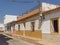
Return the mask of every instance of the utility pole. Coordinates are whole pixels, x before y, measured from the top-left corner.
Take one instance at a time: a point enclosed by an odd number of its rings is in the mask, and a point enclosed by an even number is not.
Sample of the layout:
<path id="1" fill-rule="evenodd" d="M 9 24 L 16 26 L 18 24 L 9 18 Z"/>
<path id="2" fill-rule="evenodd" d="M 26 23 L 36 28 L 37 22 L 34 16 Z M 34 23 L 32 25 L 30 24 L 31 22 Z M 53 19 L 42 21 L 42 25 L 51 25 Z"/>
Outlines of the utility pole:
<path id="1" fill-rule="evenodd" d="M 21 1 L 17 0 L 8 0 L 12 2 L 23 3 L 33 3 L 35 1 L 25 1 L 19 0 Z"/>
<path id="2" fill-rule="evenodd" d="M 34 0 L 38 3 L 39 7 L 39 25 L 38 29 L 40 29 L 42 24 L 42 17 L 43 19 L 42 10 L 42 4 L 40 0 Z"/>

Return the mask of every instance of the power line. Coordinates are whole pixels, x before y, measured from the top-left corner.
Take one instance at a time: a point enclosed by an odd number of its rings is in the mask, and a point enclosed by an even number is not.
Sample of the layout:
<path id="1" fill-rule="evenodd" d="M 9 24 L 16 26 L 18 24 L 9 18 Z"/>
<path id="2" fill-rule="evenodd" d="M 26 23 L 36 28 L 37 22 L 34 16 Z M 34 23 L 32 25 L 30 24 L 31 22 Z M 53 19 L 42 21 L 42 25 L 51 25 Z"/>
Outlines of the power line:
<path id="1" fill-rule="evenodd" d="M 22 1 L 12 0 L 8 0 L 12 2 L 23 3 L 33 3 L 35 1 Z"/>

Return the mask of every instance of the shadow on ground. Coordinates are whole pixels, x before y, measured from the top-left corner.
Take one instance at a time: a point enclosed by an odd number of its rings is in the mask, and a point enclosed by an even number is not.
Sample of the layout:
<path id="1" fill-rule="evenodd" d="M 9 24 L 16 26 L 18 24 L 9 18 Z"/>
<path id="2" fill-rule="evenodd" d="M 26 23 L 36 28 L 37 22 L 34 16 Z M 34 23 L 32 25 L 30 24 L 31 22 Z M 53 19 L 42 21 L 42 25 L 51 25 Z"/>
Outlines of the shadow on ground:
<path id="1" fill-rule="evenodd" d="M 12 38 L 6 36 L 2 34 L 0 34 L 0 45 L 9 45 L 9 43 L 7 41 L 11 40 Z"/>

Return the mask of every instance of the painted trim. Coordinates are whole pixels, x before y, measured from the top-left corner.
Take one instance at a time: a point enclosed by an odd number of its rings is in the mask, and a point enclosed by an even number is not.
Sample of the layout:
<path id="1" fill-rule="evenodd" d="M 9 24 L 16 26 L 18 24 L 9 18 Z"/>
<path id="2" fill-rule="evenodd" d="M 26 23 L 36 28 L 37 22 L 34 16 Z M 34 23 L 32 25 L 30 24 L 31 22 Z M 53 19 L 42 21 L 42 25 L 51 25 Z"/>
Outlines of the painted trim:
<path id="1" fill-rule="evenodd" d="M 60 7 L 56 7 L 58 8 L 50 9 L 52 10 L 42 11 L 43 15 L 49 14 L 55 12 L 60 11 Z"/>
<path id="2" fill-rule="evenodd" d="M 51 18 L 50 21 L 50 30 L 51 34 L 59 34 L 59 17 L 55 17 L 57 18 Z M 52 20 L 54 20 L 57 19 L 58 21 L 58 32 L 52 32 Z"/>
<path id="3" fill-rule="evenodd" d="M 60 16 L 59 18 L 59 35 L 60 33 Z"/>

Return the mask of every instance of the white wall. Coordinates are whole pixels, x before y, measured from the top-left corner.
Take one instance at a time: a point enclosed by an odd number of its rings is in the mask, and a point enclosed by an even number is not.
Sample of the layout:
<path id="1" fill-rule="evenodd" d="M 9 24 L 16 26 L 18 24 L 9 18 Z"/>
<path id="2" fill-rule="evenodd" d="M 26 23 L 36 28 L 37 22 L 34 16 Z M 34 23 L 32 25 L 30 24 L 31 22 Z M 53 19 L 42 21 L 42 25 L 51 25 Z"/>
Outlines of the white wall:
<path id="1" fill-rule="evenodd" d="M 20 23 L 20 30 L 25 30 L 24 23 Z"/>
<path id="2" fill-rule="evenodd" d="M 32 27 L 31 22 L 35 22 L 34 29 L 36 30 L 40 30 L 38 29 L 39 25 L 39 16 L 34 16 L 36 17 L 32 17 L 23 21 L 19 23 L 20 25 L 20 30 L 32 30 Z M 25 26 L 24 28 L 24 24 L 25 22 Z"/>
<path id="3" fill-rule="evenodd" d="M 35 19 L 37 20 L 31 21 L 26 22 L 26 30 L 32 30 L 32 26 L 31 22 L 34 22 L 34 29 L 36 30 L 40 30 L 38 29 L 39 25 L 39 19 Z M 30 17 L 30 19 L 31 19 L 31 18 Z M 32 20 L 33 20 L 33 19 L 32 18 Z"/>
<path id="4" fill-rule="evenodd" d="M 42 26 L 41 27 L 42 33 L 50 33 L 50 19 L 53 18 L 60 17 L 60 11 L 56 11 L 58 12 L 51 13 L 45 16 L 45 18 L 42 22 Z"/>
<path id="5" fill-rule="evenodd" d="M 56 8 L 57 7 L 59 6 L 57 5 L 51 4 L 43 2 L 42 3 L 42 11 L 45 11 Z"/>
<path id="6" fill-rule="evenodd" d="M 32 30 L 31 27 L 31 22 L 26 22 L 26 26 L 25 24 L 26 28 L 26 30 Z"/>
<path id="7" fill-rule="evenodd" d="M 15 30 L 18 31 L 18 24 L 15 24 Z"/>
<path id="8" fill-rule="evenodd" d="M 35 30 L 39 30 L 39 17 L 36 21 L 35 19 Z"/>
<path id="9" fill-rule="evenodd" d="M 9 22 L 16 21 L 17 20 L 17 16 L 11 15 L 5 15 L 4 18 L 4 24 L 11 23 Z"/>
<path id="10" fill-rule="evenodd" d="M 34 29 L 36 30 L 40 30 L 38 29 L 39 25 L 39 16 L 35 16 L 35 17 L 30 18 L 26 20 L 25 21 L 26 25 L 25 23 L 25 30 L 32 30 L 32 27 L 31 22 L 32 22 L 36 23 L 34 25 Z"/>

